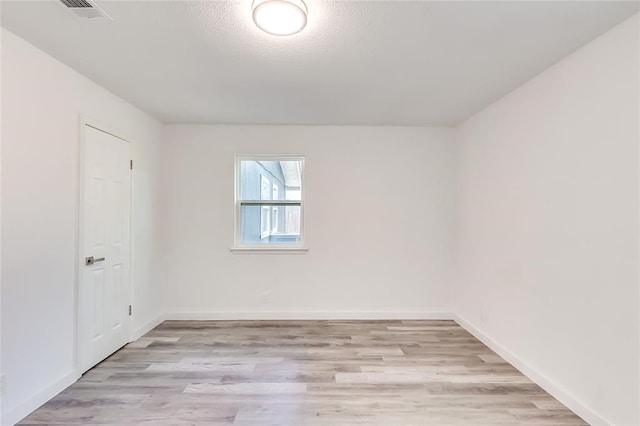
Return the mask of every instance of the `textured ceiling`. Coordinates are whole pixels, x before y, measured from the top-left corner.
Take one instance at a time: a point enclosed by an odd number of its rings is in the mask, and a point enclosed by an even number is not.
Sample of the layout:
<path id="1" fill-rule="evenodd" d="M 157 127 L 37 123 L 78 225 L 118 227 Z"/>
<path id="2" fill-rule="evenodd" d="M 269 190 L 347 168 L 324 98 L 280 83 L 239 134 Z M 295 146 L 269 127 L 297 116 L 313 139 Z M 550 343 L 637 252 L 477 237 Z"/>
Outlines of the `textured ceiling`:
<path id="1" fill-rule="evenodd" d="M 171 123 L 229 123 L 399 125 L 452 125 L 460 122 L 636 12 L 638 2 L 592 1 L 307 1 L 310 21 L 304 31 L 291 37 L 274 37 L 260 31 L 251 23 L 250 1 L 97 1 L 114 20 L 83 20 L 70 13 L 58 0 L 38 1 L 23 0 L 1 2 L 1 25 L 120 96 L 163 121 Z"/>

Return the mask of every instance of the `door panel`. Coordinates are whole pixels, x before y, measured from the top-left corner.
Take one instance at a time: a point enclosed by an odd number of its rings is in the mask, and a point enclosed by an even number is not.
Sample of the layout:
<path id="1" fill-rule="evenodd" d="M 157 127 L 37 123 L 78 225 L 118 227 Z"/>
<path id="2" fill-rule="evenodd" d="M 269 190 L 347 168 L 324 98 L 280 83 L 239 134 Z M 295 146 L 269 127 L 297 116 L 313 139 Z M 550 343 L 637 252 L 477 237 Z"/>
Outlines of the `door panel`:
<path id="1" fill-rule="evenodd" d="M 122 326 L 121 306 L 119 306 L 117 302 L 123 300 L 124 293 L 123 284 L 124 286 L 123 277 L 123 264 L 117 264 L 112 267 L 113 273 L 112 275 L 113 279 L 113 284 L 111 290 L 111 295 L 113 302 L 111 305 L 111 320 L 110 324 L 112 331 L 118 330 L 116 329 Z"/>
<path id="2" fill-rule="evenodd" d="M 92 287 L 88 290 L 92 293 L 93 327 L 93 332 L 91 338 L 92 343 L 96 342 L 103 337 L 103 329 L 101 325 L 103 321 L 104 313 L 103 299 L 104 289 L 104 269 L 97 269 L 92 272 L 92 282 L 88 284 Z"/>
<path id="3" fill-rule="evenodd" d="M 129 164 L 131 156 L 131 148 L 128 142 L 89 126 L 84 126 L 84 171 L 83 175 L 81 263 L 78 318 L 79 322 L 79 360 L 83 373 L 128 342 L 128 318 L 130 255 L 131 174 Z M 92 255 L 94 262 L 87 265 L 86 260 Z"/>

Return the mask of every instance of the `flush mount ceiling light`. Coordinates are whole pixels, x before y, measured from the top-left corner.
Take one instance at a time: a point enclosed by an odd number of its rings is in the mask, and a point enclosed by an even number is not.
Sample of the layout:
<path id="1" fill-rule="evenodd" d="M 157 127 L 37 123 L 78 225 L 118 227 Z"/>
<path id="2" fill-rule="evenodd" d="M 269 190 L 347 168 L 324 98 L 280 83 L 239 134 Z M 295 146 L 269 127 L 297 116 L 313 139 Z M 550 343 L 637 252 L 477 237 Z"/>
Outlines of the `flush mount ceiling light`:
<path id="1" fill-rule="evenodd" d="M 305 4 L 302 0 L 254 0 L 252 6 L 254 22 L 259 28 L 268 33 L 281 36 L 291 35 L 299 32 L 306 26 L 307 20 L 307 8 Z"/>

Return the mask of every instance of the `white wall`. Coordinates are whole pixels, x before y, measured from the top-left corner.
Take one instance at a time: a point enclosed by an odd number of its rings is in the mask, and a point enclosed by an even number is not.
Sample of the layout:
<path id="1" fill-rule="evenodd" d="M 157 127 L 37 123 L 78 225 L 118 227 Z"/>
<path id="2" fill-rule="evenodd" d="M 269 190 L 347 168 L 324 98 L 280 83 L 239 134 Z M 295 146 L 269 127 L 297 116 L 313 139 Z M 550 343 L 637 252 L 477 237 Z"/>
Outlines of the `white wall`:
<path id="1" fill-rule="evenodd" d="M 0 424 L 2 424 L 3 403 L 2 402 L 3 398 L 4 380 L 2 364 L 2 340 L 1 336 L 2 324 L 2 284 L 1 286 L 2 278 L 2 246 L 1 242 L 2 230 L 2 198 L 0 195 Z M 2 102 L 0 102 L 0 193 L 2 186 L 2 151 L 1 147 L 2 133 L 2 124 L 3 120 L 1 119 L 3 107 L 2 106 Z M 2 62 L 2 50 L 0 47 L 0 65 Z M 1 47 L 2 35 L 0 31 L 0 45 Z M 0 98 L 2 90 L 1 83 L 0 83 Z M 2 74 L 1 65 L 0 67 L 0 79 Z"/>
<path id="2" fill-rule="evenodd" d="M 637 15 L 570 56 L 459 126 L 459 188 L 457 233 L 458 273 L 455 310 L 466 324 L 588 420 L 597 424 L 607 421 L 619 425 L 638 424 L 638 218 L 638 78 L 638 19 Z"/>
<path id="3" fill-rule="evenodd" d="M 165 183 L 167 202 L 168 289 L 167 294 L 169 318 L 289 318 L 426 316 L 441 312 L 450 312 L 449 295 L 452 249 L 454 150 L 449 129 L 362 127 L 264 126 L 167 126 Z M 234 254 L 230 252 L 234 236 L 234 154 L 279 154 L 303 154 L 306 158 L 306 228 L 309 251 L 303 255 Z M 263 303 L 263 292 L 269 292 L 270 303 Z"/>
<path id="4" fill-rule="evenodd" d="M 172 318 L 206 318 L 423 317 L 456 311 L 463 323 L 590 422 L 638 424 L 638 231 L 638 17 L 611 31 L 471 119 L 457 129 L 281 126 L 162 126 L 158 122 L 2 29 L 2 172 L 1 359 L 7 394 L 1 399 L 4 425 L 19 418 L 74 380 L 74 298 L 77 219 L 79 113 L 85 113 L 131 136 L 135 162 L 133 194 L 133 282 L 134 326 L 140 332 L 153 325 L 164 311 Z M 309 253 L 302 255 L 232 255 L 234 154 L 293 153 L 307 156 L 307 230 Z M 453 236 L 458 254 L 457 286 L 452 276 Z M 161 156 L 155 142 L 164 139 Z M 263 303 L 264 292 L 269 292 L 270 303 Z"/>
<path id="5" fill-rule="evenodd" d="M 138 329 L 152 323 L 161 313 L 160 292 L 163 273 L 154 259 L 161 259 L 154 236 L 157 230 L 156 210 L 158 161 L 156 144 L 161 137 L 162 127 L 160 123 L 3 29 L 2 34 L 2 178 L 2 308 L 2 372 L 5 376 L 5 394 L 2 399 L 2 424 L 12 423 L 54 395 L 77 377 L 74 367 L 74 309 L 77 248 L 79 141 L 80 112 L 103 122 L 130 136 L 136 168 L 133 177 L 133 268 L 132 273 L 134 312 L 133 328 Z"/>

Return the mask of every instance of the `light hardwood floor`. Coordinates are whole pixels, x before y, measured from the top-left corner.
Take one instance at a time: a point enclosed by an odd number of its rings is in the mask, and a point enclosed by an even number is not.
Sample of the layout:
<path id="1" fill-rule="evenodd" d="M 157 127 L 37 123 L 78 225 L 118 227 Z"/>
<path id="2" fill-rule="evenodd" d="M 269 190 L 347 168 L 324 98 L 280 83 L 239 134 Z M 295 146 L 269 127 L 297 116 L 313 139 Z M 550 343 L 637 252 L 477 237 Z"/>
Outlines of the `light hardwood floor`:
<path id="1" fill-rule="evenodd" d="M 88 372 L 77 382 L 26 418 L 20 424 L 43 424 L 258 425 L 585 425 L 583 421 L 472 336 L 453 321 L 166 321 L 139 340 L 128 345 Z"/>

